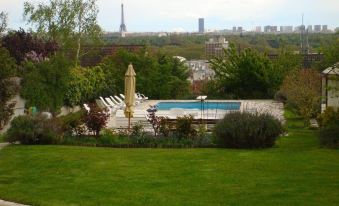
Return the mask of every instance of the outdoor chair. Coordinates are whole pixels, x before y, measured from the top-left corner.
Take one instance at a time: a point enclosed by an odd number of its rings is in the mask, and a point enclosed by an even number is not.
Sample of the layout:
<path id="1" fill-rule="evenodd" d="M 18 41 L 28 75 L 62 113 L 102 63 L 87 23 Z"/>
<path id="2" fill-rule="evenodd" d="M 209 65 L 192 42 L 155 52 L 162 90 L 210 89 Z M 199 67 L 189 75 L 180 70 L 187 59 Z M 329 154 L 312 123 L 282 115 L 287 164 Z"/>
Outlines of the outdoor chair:
<path id="1" fill-rule="evenodd" d="M 100 99 L 103 105 L 108 109 L 109 113 L 113 113 L 115 110 L 115 108 L 111 106 L 100 96 Z"/>

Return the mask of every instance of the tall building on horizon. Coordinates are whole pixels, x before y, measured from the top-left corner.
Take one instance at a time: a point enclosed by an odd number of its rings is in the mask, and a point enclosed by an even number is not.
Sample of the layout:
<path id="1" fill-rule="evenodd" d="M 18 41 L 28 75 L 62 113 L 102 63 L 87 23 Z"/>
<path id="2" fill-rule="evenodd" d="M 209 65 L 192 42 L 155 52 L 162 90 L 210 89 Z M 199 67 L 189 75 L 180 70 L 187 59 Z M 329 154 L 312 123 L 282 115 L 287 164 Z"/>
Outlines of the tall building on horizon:
<path id="1" fill-rule="evenodd" d="M 199 28 L 198 26 L 198 32 L 200 33 L 204 33 L 205 30 L 204 25 L 204 18 L 199 18 L 198 20 L 198 24 Z"/>
<path id="2" fill-rule="evenodd" d="M 321 25 L 314 25 L 314 31 L 317 32 L 321 32 Z"/>
<path id="3" fill-rule="evenodd" d="M 126 32 L 127 32 L 127 30 L 124 18 L 124 6 L 125 5 L 121 4 L 121 21 L 120 28 L 119 30 L 122 37 L 124 37 Z"/>

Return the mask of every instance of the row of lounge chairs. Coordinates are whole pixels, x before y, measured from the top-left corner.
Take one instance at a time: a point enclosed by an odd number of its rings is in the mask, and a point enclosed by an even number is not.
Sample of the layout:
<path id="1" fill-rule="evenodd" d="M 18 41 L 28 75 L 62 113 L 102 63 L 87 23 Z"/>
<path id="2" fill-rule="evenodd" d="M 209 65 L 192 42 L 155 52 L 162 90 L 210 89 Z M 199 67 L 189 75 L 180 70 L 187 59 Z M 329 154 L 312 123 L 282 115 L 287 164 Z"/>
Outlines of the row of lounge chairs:
<path id="1" fill-rule="evenodd" d="M 125 97 L 123 94 L 120 94 L 120 97 L 116 95 L 104 98 L 100 96 L 99 99 L 100 97 L 99 103 L 106 109 L 109 114 L 114 113 L 118 110 L 121 109 L 122 111 L 125 107 L 126 106 L 124 101 Z M 138 93 L 135 94 L 135 100 L 136 98 L 135 104 L 137 105 L 144 101 L 148 100 L 148 96 L 147 98 L 145 95 Z M 83 105 L 86 111 L 89 112 L 90 110 L 90 106 L 89 108 L 88 104 L 85 104 Z"/>

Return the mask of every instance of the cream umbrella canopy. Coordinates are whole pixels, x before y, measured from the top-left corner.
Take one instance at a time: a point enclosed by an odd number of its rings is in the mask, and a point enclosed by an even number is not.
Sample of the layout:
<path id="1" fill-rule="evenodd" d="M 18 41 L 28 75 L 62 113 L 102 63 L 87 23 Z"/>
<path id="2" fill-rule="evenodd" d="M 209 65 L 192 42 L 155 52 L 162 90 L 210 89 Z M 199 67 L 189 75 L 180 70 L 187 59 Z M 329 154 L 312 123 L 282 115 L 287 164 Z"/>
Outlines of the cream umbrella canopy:
<path id="1" fill-rule="evenodd" d="M 125 74 L 125 93 L 124 91 L 125 98 L 125 102 L 126 106 L 124 112 L 126 118 L 128 118 L 128 129 L 130 129 L 130 118 L 133 117 L 135 101 L 135 94 L 136 80 L 135 78 L 136 74 L 133 68 L 133 64 L 129 64 L 128 68 Z"/>

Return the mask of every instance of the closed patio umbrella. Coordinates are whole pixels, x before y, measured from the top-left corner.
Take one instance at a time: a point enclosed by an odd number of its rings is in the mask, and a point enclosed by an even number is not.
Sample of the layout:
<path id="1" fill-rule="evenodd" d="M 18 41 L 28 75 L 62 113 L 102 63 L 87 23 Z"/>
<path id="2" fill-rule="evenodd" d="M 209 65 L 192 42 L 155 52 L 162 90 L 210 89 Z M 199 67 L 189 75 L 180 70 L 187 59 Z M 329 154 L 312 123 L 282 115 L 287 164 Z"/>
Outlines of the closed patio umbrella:
<path id="1" fill-rule="evenodd" d="M 136 74 L 133 68 L 132 64 L 129 64 L 127 71 L 125 74 L 125 93 L 124 91 L 125 98 L 125 102 L 126 106 L 124 112 L 126 118 L 128 118 L 128 129 L 130 129 L 130 121 L 131 117 L 133 117 L 135 101 L 135 94 L 136 80 L 135 78 Z"/>

